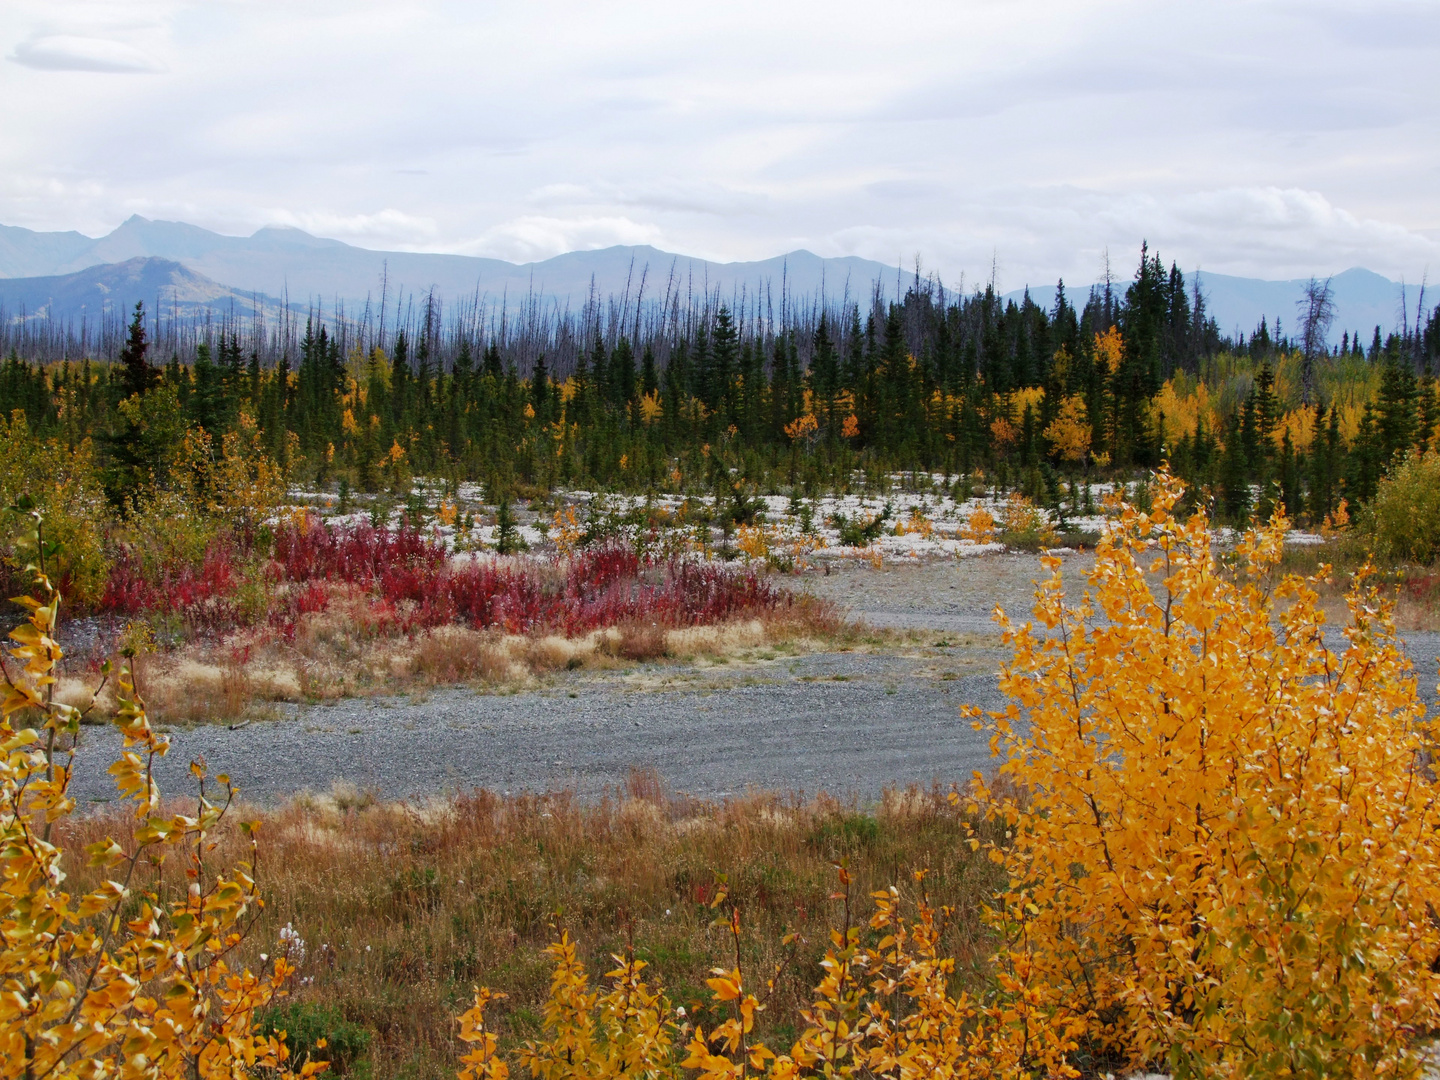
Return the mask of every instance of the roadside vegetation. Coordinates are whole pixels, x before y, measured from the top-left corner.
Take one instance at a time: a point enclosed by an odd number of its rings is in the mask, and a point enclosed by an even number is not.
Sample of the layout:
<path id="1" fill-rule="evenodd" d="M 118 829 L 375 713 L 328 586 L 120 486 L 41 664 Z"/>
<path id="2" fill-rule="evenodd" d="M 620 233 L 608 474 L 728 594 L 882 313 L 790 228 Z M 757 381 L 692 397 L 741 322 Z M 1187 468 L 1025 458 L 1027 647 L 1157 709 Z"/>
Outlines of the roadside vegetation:
<path id="1" fill-rule="evenodd" d="M 15 542 L 33 578 L 27 621 L 10 635 L 0 766 L 1 926 L 0 1050 L 8 1075 L 167 1077 L 312 1074 L 325 1062 L 340 1076 L 464 1076 L 851 1076 L 1062 1077 L 1158 1067 L 1179 1076 L 1417 1076 L 1440 1017 L 1440 805 L 1430 762 L 1434 741 L 1383 595 L 1358 580 L 1346 601 L 1352 634 L 1326 638 L 1315 578 L 1275 577 L 1288 524 L 1282 517 L 1242 538 L 1225 569 L 1204 516 L 1175 517 L 1184 489 L 1161 472 L 1145 509 L 1121 504 L 1097 551 L 1086 605 L 1065 605 L 1060 560 L 1047 557 L 1033 616 L 1055 634 L 1007 624 L 1013 657 L 1000 676 L 1011 708 L 971 720 L 991 728 L 999 771 L 944 791 L 893 792 L 873 808 L 758 794 L 717 806 L 672 797 L 643 773 L 602 803 L 471 793 L 429 803 L 382 805 L 342 788 L 242 822 L 227 780 L 195 766 L 200 801 L 163 802 L 150 768 L 169 743 L 152 729 L 128 669 L 116 676 L 125 752 L 113 770 L 126 808 L 78 817 L 66 791 L 84 710 L 56 698 L 61 605 L 45 567 L 63 555 L 34 511 Z"/>
<path id="2" fill-rule="evenodd" d="M 169 364 L 153 364 L 142 310 L 112 359 L 10 357 L 0 372 L 0 495 L 22 526 L 4 542 L 4 572 L 23 609 L 10 630 L 0 740 L 0 1059 L 7 1075 L 34 1077 L 438 1076 L 843 1076 L 1064 1077 L 1147 1067 L 1186 1076 L 1414 1076 L 1440 1020 L 1440 826 L 1433 739 L 1395 628 L 1434 625 L 1440 593 L 1435 318 L 1365 349 L 1349 334 L 1330 348 L 1324 287 L 1314 283 L 1298 338 L 1222 339 L 1177 272 L 1146 252 L 1131 288 L 1044 310 L 916 287 L 900 302 L 779 329 L 716 304 L 683 318 L 589 325 L 546 361 L 533 334 L 518 344 L 426 316 L 393 336 L 313 319 L 301 339 L 171 327 Z M 643 774 L 602 802 L 471 793 L 393 806 L 346 787 L 246 817 L 228 781 L 195 764 L 196 795 L 158 791 L 151 766 L 170 746 L 152 721 L 248 717 L 257 705 L 449 682 L 518 686 L 551 670 L 856 638 L 836 610 L 780 586 L 832 544 L 860 558 L 1096 546 L 1089 601 L 1067 609 L 1053 555 L 1033 613 L 1052 635 L 1010 626 L 1009 711 L 969 719 L 992 730 L 998 772 L 863 807 L 759 792 L 717 806 L 672 796 Z M 119 809 L 79 816 L 68 794 L 71 760 L 97 721 L 120 728 Z"/>

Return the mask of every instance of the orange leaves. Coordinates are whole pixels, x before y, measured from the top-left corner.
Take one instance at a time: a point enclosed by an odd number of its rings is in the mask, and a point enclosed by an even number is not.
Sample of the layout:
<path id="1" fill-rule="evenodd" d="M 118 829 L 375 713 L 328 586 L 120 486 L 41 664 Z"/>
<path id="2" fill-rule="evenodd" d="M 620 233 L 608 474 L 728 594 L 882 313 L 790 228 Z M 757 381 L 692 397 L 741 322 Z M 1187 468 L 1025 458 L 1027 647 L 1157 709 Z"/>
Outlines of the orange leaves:
<path id="1" fill-rule="evenodd" d="M 990 425 L 990 432 L 993 440 L 998 450 L 1003 451 L 1011 446 L 1018 438 L 1019 432 L 1014 423 L 1004 416 L 994 418 Z"/>
<path id="2" fill-rule="evenodd" d="M 737 1000 L 741 997 L 741 982 L 739 970 L 726 972 L 722 969 L 714 969 L 715 977 L 706 980 L 706 984 L 711 988 L 717 1001 L 726 1002 Z"/>
<path id="3" fill-rule="evenodd" d="M 819 425 L 815 415 L 806 413 L 786 425 L 784 429 L 786 435 L 793 441 L 798 442 L 815 434 L 818 430 Z"/>
<path id="4" fill-rule="evenodd" d="M 549 532 L 551 537 L 555 542 L 559 553 L 562 557 L 569 557 L 577 550 L 584 536 L 585 530 L 579 523 L 573 506 L 566 506 L 555 511 Z"/>
<path id="5" fill-rule="evenodd" d="M 978 506 L 969 514 L 959 534 L 961 538 L 977 543 L 987 543 L 993 540 L 997 532 L 997 522 L 993 515 L 983 506 Z"/>
<path id="6" fill-rule="evenodd" d="M 459 1080 L 508 1080 L 509 1066 L 497 1056 L 498 1036 L 485 1026 L 485 1011 L 491 1001 L 505 998 L 504 994 L 493 993 L 487 989 L 475 988 L 472 1008 L 459 1017 L 459 1038 L 471 1048 L 461 1058 L 462 1068 L 458 1075 Z"/>
<path id="7" fill-rule="evenodd" d="M 999 991 L 980 999 L 949 992 L 956 965 L 939 951 L 952 912 L 931 907 L 923 892 L 925 873 L 915 874 L 914 914 L 896 886 L 873 893 L 874 911 L 867 926 L 851 925 L 849 871 L 840 864 L 838 898 L 844 901 L 845 923 L 833 930 L 811 1005 L 802 1013 L 805 1025 L 787 1054 L 779 1054 L 751 1037 L 762 1004 L 748 990 L 739 962 L 740 918 L 734 906 L 713 925 L 729 930 L 737 949 L 735 965 L 713 969 L 708 983 L 714 1002 L 731 1014 L 710 1031 L 674 1026 L 668 1004 L 639 978 L 643 963 L 618 956 L 606 993 L 590 993 L 567 934 L 548 950 L 556 963 L 542 1041 L 528 1043 L 518 1058 L 536 1078 L 567 1077 L 678 1076 L 671 1036 L 690 1034 L 677 1065 L 704 1080 L 742 1080 L 750 1076 L 784 1080 L 802 1076 L 915 1078 L 939 1076 L 957 1080 L 993 1080 L 1022 1077 L 1049 1080 L 1078 1076 L 1067 1060 L 1085 1023 L 1082 1014 L 1051 1004 L 1035 964 L 1022 948 L 997 957 Z M 462 1037 L 473 1046 L 460 1080 L 505 1075 L 494 1055 L 495 1039 L 483 1028 L 483 1006 L 491 995 L 479 990 L 475 1007 L 461 1019 Z M 728 905 L 724 878 L 718 882 L 716 906 Z"/>
<path id="8" fill-rule="evenodd" d="M 1440 978 L 1428 966 L 1440 949 L 1440 931 L 1430 914 L 1440 902 L 1440 819 L 1432 781 L 1417 771 L 1426 730 L 1412 677 L 1382 601 L 1357 585 L 1348 640 L 1322 634 L 1325 620 L 1311 583 L 1293 577 L 1268 590 L 1287 523 L 1280 517 L 1243 538 L 1236 548 L 1239 575 L 1219 572 L 1206 519 L 1172 517 L 1181 487 L 1162 473 L 1151 514 L 1124 504 L 1099 547 L 1084 602 L 1066 602 L 1055 563 L 1036 594 L 1035 617 L 1051 631 L 1043 638 L 1026 625 L 1012 630 L 1013 657 L 1000 682 L 1027 715 L 1025 729 L 1011 716 L 991 716 L 1004 779 L 1030 794 L 1028 804 L 997 800 L 991 810 L 1015 820 L 1014 848 L 992 850 L 1010 869 L 1011 887 L 998 917 L 1014 947 L 1002 965 L 1015 1008 L 1070 1003 L 1112 1020 L 1090 1035 L 1135 1064 L 1160 1060 L 1215 1076 L 1314 1073 L 1409 1074 L 1417 1067 L 1408 1032 L 1440 1021 Z"/>
<path id="9" fill-rule="evenodd" d="M 1124 355 L 1124 342 L 1117 327 L 1112 326 L 1103 333 L 1095 333 L 1094 338 L 1094 352 L 1097 365 L 1102 365 L 1108 373 L 1113 374 L 1118 370 Z"/>
<path id="10" fill-rule="evenodd" d="M 256 1015 L 280 994 L 293 969 L 279 958 L 268 977 L 230 970 L 224 957 L 241 939 L 245 916 L 260 902 L 255 883 L 242 868 L 217 877 L 201 861 L 208 848 L 205 833 L 219 822 L 225 811 L 200 798 L 195 815 L 156 816 L 160 796 L 150 767 L 168 748 L 168 740 L 151 728 L 128 671 L 121 672 L 116 720 L 126 746 L 111 770 L 122 798 L 131 801 L 138 821 L 128 849 L 112 839 L 87 846 L 89 863 L 108 870 L 111 878 L 77 899 L 61 890 L 66 874 L 60 849 L 48 842 L 52 825 L 75 811 L 68 793 L 70 755 L 40 733 L 76 728 L 81 711 L 52 701 L 50 672 L 62 654 L 53 640 L 60 601 L 42 570 L 47 549 L 38 516 L 29 547 L 36 560 L 36 589 L 50 601 L 28 601 L 29 622 L 11 637 L 16 643 L 3 674 L 9 690 L 0 735 L 0 966 L 9 981 L 0 997 L 0 1072 L 8 1076 L 189 1078 L 252 1075 L 294 1076 L 282 1043 L 256 1034 Z M 142 860 L 158 864 L 168 856 L 185 862 L 189 888 L 181 900 L 167 905 L 154 895 L 136 894 L 128 884 Z M 38 727 L 13 728 L 16 699 L 38 713 Z M 298 1075 L 316 1075 L 325 1063 L 305 1062 Z"/>
<path id="11" fill-rule="evenodd" d="M 852 413 L 845 417 L 842 423 L 841 435 L 845 438 L 853 438 L 859 435 L 859 424 L 857 416 Z"/>

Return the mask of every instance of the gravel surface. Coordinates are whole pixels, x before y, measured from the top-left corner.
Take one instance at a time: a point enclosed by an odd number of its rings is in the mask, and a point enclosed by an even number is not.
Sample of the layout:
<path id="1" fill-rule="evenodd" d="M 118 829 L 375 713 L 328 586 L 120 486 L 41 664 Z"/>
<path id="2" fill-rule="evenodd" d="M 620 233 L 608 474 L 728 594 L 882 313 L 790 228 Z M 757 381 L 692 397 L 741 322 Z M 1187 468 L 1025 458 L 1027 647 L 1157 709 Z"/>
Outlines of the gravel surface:
<path id="1" fill-rule="evenodd" d="M 993 556 L 916 565 L 832 567 L 831 574 L 809 573 L 790 584 L 836 601 L 874 625 L 934 630 L 920 644 L 883 653 L 862 651 L 762 656 L 739 664 L 648 664 L 626 672 L 578 672 L 554 677 L 538 690 L 508 694 L 453 687 L 415 696 L 357 699 L 304 707 L 285 718 L 252 722 L 238 731 L 215 725 L 175 730 L 171 753 L 158 772 L 163 791 L 191 791 L 187 765 L 202 754 L 214 772 L 228 772 L 250 801 L 272 804 L 343 781 L 380 798 L 423 798 L 478 787 L 510 792 L 568 789 L 593 798 L 622 784 L 633 767 L 654 768 L 672 790 L 716 798 L 756 788 L 874 799 L 887 787 L 962 781 L 991 763 L 986 737 L 957 715 L 961 704 L 1001 705 L 995 673 L 1004 655 L 989 615 L 997 602 L 1018 618 L 1027 612 L 1039 566 L 1033 556 Z M 115 793 L 104 770 L 119 742 L 112 730 L 87 728 L 72 790 L 82 805 L 104 805 Z M 1423 693 L 1432 706 L 1440 634 L 1406 635 Z M 1090 555 L 1068 557 L 1067 578 L 1089 567 Z"/>
<path id="2" fill-rule="evenodd" d="M 163 790 L 186 790 L 185 766 L 201 753 L 214 772 L 228 772 L 250 800 L 272 803 L 304 790 L 321 792 L 340 779 L 386 798 L 427 797 L 443 791 L 479 787 L 510 791 L 569 788 L 591 797 L 622 784 L 633 766 L 653 767 L 674 790 L 712 797 L 743 793 L 749 787 L 874 797 L 887 785 L 951 781 L 988 764 L 986 741 L 957 715 L 961 702 L 997 705 L 996 681 L 972 655 L 989 650 L 944 647 L 912 650 L 905 655 L 819 654 L 705 669 L 645 665 L 633 672 L 563 677 L 537 692 L 483 695 L 461 687 L 434 691 L 423 697 L 355 699 L 306 708 L 294 719 L 252 723 L 239 731 L 211 725 L 174 731 L 174 746 L 159 775 Z M 95 728 L 73 789 L 81 804 L 109 798 L 114 790 L 100 769 L 118 742 L 107 729 Z"/>

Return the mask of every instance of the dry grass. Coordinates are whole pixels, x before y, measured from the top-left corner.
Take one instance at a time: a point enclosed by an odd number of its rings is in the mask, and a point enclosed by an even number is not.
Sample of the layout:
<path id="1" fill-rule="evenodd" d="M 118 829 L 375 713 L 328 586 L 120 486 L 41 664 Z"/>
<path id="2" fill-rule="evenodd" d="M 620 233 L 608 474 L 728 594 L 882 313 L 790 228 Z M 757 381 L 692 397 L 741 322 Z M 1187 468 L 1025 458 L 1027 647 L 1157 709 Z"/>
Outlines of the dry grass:
<path id="1" fill-rule="evenodd" d="M 1277 574 L 1294 573 L 1306 576 L 1316 574 L 1322 565 L 1330 566 L 1329 576 L 1317 589 L 1322 607 L 1331 625 L 1344 626 L 1350 623 L 1345 597 L 1352 584 L 1354 575 L 1366 562 L 1362 551 L 1358 544 L 1333 541 L 1322 545 L 1286 546 Z M 1440 570 L 1401 564 L 1378 569 L 1369 582 L 1378 588 L 1383 596 L 1393 601 L 1396 626 L 1400 632 L 1440 632 Z"/>
<path id="2" fill-rule="evenodd" d="M 754 977 L 778 976 L 761 1022 L 768 1037 L 785 1044 L 817 978 L 828 927 L 836 917 L 834 860 L 849 859 L 861 911 L 870 890 L 896 883 L 909 892 L 912 870 L 928 867 L 930 896 L 955 908 L 943 941 L 964 984 L 984 981 L 991 942 L 980 922 L 980 907 L 998 880 L 996 866 L 964 844 L 965 822 L 940 791 L 895 791 L 869 811 L 824 798 L 807 801 L 765 793 L 718 805 L 671 798 L 653 774 L 636 773 L 624 790 L 588 807 L 565 795 L 503 799 L 485 791 L 427 804 L 378 804 L 348 785 L 262 816 L 260 874 L 268 906 L 242 953 L 250 964 L 275 951 L 279 928 L 291 922 L 308 944 L 296 1001 L 332 1007 L 373 1034 L 369 1062 L 374 1076 L 452 1076 L 457 1051 L 454 1020 L 476 982 L 508 992 L 501 1026 L 508 1042 L 536 1035 L 549 973 L 542 950 L 563 926 L 579 940 L 596 971 L 630 939 L 672 997 L 709 1028 L 713 1020 L 704 983 L 711 967 L 728 961 L 727 935 L 712 928 L 716 875 L 724 874 L 745 922 L 744 964 Z M 68 824 L 64 842 L 72 852 L 105 834 L 125 842 L 132 824 L 120 817 L 88 817 Z M 221 834 L 217 861 L 242 856 L 234 829 Z M 166 868 L 159 884 L 168 892 L 184 887 L 178 869 Z M 791 948 L 780 943 L 788 930 L 803 935 Z"/>
<path id="3" fill-rule="evenodd" d="M 297 703 L 457 684 L 515 689 L 532 686 L 555 671 L 582 669 L 610 669 L 658 661 L 692 662 L 699 658 L 736 657 L 765 646 L 783 646 L 791 651 L 854 646 L 878 641 L 874 632 L 844 621 L 829 602 L 801 596 L 794 604 L 765 617 L 699 627 L 672 628 L 653 622 L 629 622 L 576 637 L 515 635 L 451 625 L 407 634 L 375 626 L 364 603 L 336 603 L 328 610 L 303 616 L 291 641 L 279 640 L 267 630 L 240 631 L 219 644 L 193 643 L 175 650 L 138 656 L 133 661 L 151 716 L 159 723 L 235 722 L 265 713 L 280 701 Z M 85 702 L 99 675 L 90 673 L 63 681 L 60 696 L 77 704 Z M 94 716 L 97 720 L 113 710 L 113 694 L 107 689 Z"/>

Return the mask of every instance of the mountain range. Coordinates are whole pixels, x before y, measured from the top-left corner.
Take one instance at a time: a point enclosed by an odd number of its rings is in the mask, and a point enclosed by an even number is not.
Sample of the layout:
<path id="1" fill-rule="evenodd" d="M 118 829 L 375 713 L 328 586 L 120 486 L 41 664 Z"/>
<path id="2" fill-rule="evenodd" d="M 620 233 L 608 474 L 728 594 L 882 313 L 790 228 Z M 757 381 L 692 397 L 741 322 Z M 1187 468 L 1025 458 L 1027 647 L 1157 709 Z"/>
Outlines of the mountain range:
<path id="1" fill-rule="evenodd" d="M 369 250 L 286 227 L 264 227 L 248 237 L 228 236 L 185 223 L 149 220 L 135 215 L 106 236 L 91 238 L 77 232 L 42 232 L 0 225 L 0 308 L 6 317 L 74 318 L 130 308 L 137 299 L 189 312 L 204 308 L 248 310 L 257 303 L 273 309 L 284 301 L 300 311 L 315 302 L 328 311 L 342 303 L 351 313 L 378 302 L 383 290 L 390 303 L 433 290 L 447 305 L 481 297 L 493 308 L 504 302 L 513 307 L 530 295 L 578 311 L 592 295 L 662 298 L 669 289 L 685 297 L 719 293 L 723 299 L 768 292 L 776 308 L 783 292 L 795 301 L 868 297 L 875 287 L 890 296 L 912 278 L 906 271 L 857 257 L 822 258 L 803 249 L 762 261 L 717 263 L 643 246 L 577 251 L 527 265 L 471 256 Z M 1201 272 L 1198 277 L 1210 312 L 1225 333 L 1252 332 L 1262 318 L 1293 328 L 1304 280 L 1270 281 Z M 1361 332 L 1367 339 L 1376 325 L 1387 331 L 1400 321 L 1401 284 L 1356 267 L 1332 277 L 1337 313 L 1333 334 Z M 1053 305 L 1054 285 L 1030 288 L 1036 303 Z M 1081 304 L 1089 286 L 1071 287 L 1071 300 Z M 1023 289 L 1005 295 L 1019 300 Z"/>

